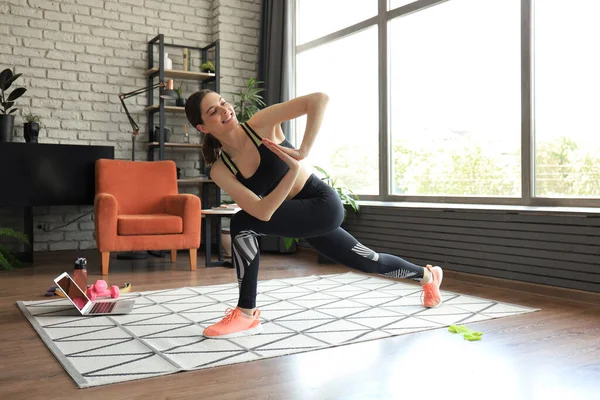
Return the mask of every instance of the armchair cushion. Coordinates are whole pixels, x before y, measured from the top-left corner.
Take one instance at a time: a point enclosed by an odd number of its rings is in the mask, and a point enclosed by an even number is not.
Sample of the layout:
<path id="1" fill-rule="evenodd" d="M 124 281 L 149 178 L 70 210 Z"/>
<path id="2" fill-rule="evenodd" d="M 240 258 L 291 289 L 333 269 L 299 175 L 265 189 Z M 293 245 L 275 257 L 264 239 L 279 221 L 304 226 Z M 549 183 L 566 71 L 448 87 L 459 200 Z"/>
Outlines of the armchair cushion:
<path id="1" fill-rule="evenodd" d="M 178 234 L 183 234 L 183 218 L 179 216 L 166 214 L 138 214 L 134 215 L 119 215 L 117 221 L 117 234 L 122 236 L 133 235 L 155 235 Z"/>

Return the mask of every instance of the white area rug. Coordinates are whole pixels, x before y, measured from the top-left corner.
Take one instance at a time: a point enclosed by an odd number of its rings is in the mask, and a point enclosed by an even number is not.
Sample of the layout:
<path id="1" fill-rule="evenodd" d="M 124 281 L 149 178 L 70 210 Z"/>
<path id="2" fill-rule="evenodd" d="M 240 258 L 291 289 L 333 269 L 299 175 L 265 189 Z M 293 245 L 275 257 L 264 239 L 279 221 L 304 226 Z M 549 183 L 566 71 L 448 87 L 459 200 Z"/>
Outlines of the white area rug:
<path id="1" fill-rule="evenodd" d="M 258 301 L 265 333 L 255 336 L 223 340 L 206 339 L 202 335 L 203 329 L 222 318 L 227 307 L 236 307 L 238 295 L 237 283 L 125 294 L 120 297 L 137 297 L 134 313 L 126 315 L 83 317 L 65 300 L 19 301 L 18 305 L 42 339 L 79 387 L 89 387 L 223 365 L 250 361 L 444 327 L 453 324 L 464 324 L 536 311 L 535 309 L 443 291 L 444 305 L 434 309 L 424 309 L 420 302 L 421 286 L 349 272 L 341 274 L 260 281 Z"/>

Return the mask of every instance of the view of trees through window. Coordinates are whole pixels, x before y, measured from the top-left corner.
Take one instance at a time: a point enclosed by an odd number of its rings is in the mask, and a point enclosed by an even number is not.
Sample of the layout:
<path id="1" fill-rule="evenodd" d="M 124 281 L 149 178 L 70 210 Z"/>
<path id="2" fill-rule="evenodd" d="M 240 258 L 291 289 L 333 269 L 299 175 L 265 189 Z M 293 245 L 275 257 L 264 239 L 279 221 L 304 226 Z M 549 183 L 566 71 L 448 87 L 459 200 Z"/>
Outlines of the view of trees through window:
<path id="1" fill-rule="evenodd" d="M 600 197 L 600 96 L 600 56 L 597 49 L 600 39 L 600 25 L 596 22 L 600 11 L 600 2 L 596 0 L 572 0 L 567 3 L 557 0 L 535 1 L 534 24 L 534 60 L 535 170 L 535 195 L 543 197 Z M 561 20 L 562 29 L 557 29 L 556 23 Z"/>
<path id="2" fill-rule="evenodd" d="M 521 193 L 520 154 L 521 137 L 520 64 L 520 0 L 460 0 L 446 2 L 412 14 L 389 21 L 390 63 L 390 132 L 392 140 L 392 194 L 405 195 L 518 197 Z"/>
<path id="3" fill-rule="evenodd" d="M 296 58 L 296 95 L 300 96 L 314 92 L 326 92 L 330 98 L 317 140 L 311 151 L 306 163 L 321 167 L 337 179 L 337 183 L 345 185 L 356 193 L 377 195 L 379 191 L 379 115 L 377 73 L 378 68 L 377 47 L 377 27 L 371 27 L 352 35 L 298 54 Z M 299 141 L 303 138 L 306 122 L 306 117 L 296 119 L 296 132 Z M 348 65 L 364 65 L 364 71 L 358 71 Z M 363 63 L 358 60 L 369 60 Z M 369 165 L 368 171 L 365 164 Z"/>

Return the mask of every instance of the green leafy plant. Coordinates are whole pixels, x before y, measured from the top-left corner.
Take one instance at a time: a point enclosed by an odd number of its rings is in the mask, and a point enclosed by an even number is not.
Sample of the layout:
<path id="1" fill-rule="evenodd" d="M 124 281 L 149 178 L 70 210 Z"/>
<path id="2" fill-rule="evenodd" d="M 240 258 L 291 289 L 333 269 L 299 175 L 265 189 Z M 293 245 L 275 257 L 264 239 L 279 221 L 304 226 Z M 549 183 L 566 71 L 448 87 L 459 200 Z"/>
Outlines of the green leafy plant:
<path id="1" fill-rule="evenodd" d="M 36 123 L 41 125 L 41 118 L 39 115 L 31 113 L 28 113 L 23 117 L 27 123 Z"/>
<path id="2" fill-rule="evenodd" d="M 213 73 L 215 72 L 215 68 L 214 64 L 210 61 L 207 61 L 207 62 L 201 64 L 201 68 L 200 66 L 202 72 L 208 72 Z"/>
<path id="3" fill-rule="evenodd" d="M 5 245 L 0 243 L 0 269 L 11 270 L 21 265 L 21 264 L 11 253 L 11 252 Z M 29 241 L 27 237 L 24 233 L 16 231 L 10 228 L 4 228 L 0 227 L 0 237 L 7 237 L 12 238 L 24 243 L 29 244 Z"/>
<path id="4" fill-rule="evenodd" d="M 29 114 L 24 115 L 25 122 L 24 127 L 24 137 L 27 143 L 31 142 L 37 143 L 40 129 L 42 128 L 41 119 L 39 115 L 31 113 L 27 113 Z"/>
<path id="5" fill-rule="evenodd" d="M 38 124 L 39 129 L 43 128 L 43 126 L 41 116 L 32 113 L 28 113 L 23 117 L 26 123 L 31 124 L 35 123 Z"/>
<path id="6" fill-rule="evenodd" d="M 287 250 L 289 250 L 294 242 L 298 243 L 299 241 L 299 239 L 298 238 L 294 238 L 284 237 L 284 244 Z"/>
<path id="7" fill-rule="evenodd" d="M 255 87 L 263 81 L 256 81 L 255 78 L 250 78 L 247 82 L 246 86 L 243 90 L 239 89 L 237 93 L 239 99 L 233 103 L 237 118 L 240 123 L 245 123 L 257 112 L 262 108 L 266 106 L 260 93 L 265 90 L 263 88 Z"/>
<path id="8" fill-rule="evenodd" d="M 356 213 L 359 213 L 360 207 L 358 203 L 359 197 L 346 187 L 342 185 L 338 185 L 336 179 L 332 178 L 331 175 L 322 168 L 317 166 L 313 166 L 324 176 L 321 179 L 335 190 L 342 203 L 344 207 L 344 222 L 347 216 L 347 209 L 350 208 Z M 284 237 L 284 243 L 287 249 L 291 247 L 294 241 L 298 244 L 299 238 L 292 238 Z"/>
<path id="9" fill-rule="evenodd" d="M 182 99 L 183 97 L 182 95 L 183 91 L 182 87 L 183 83 L 183 80 L 180 85 L 176 90 L 175 88 L 175 92 L 177 93 L 179 99 Z"/>
<path id="10" fill-rule="evenodd" d="M 14 74 L 11 70 L 7 68 L 0 73 L 0 104 L 2 107 L 2 114 L 6 115 L 14 113 L 18 109 L 13 107 L 15 101 L 25 93 L 27 89 L 21 87 L 13 90 L 9 93 L 6 93 L 11 86 L 22 74 Z"/>

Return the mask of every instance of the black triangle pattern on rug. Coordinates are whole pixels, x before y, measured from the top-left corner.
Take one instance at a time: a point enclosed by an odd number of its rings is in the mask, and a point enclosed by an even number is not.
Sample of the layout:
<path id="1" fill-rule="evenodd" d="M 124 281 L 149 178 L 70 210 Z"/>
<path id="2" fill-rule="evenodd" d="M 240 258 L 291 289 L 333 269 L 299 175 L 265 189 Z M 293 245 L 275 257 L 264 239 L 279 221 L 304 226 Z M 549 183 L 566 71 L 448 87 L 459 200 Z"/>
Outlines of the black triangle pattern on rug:
<path id="1" fill-rule="evenodd" d="M 136 298 L 135 311 L 126 315 L 83 317 L 65 300 L 53 300 L 18 302 L 20 308 L 49 348 L 80 387 L 95 386 L 190 370 L 251 361 L 445 327 L 451 324 L 463 324 L 531 312 L 535 309 L 442 291 L 444 305 L 434 309 L 424 309 L 420 302 L 421 288 L 416 283 L 348 272 L 340 274 L 260 281 L 258 287 L 258 300 L 264 332 L 259 335 L 221 340 L 207 339 L 202 334 L 205 328 L 221 319 L 225 310 L 237 306 L 238 284 L 229 284 L 123 294 L 122 298 Z"/>

